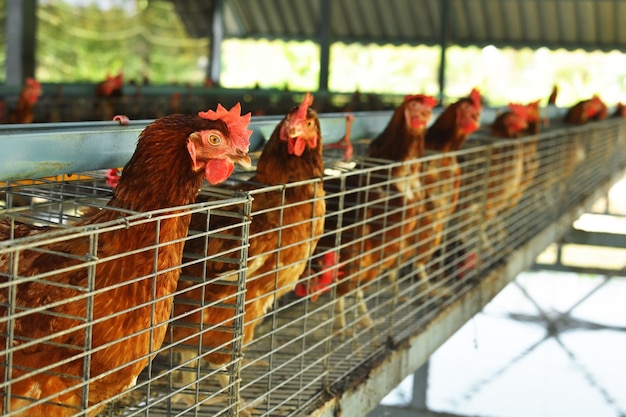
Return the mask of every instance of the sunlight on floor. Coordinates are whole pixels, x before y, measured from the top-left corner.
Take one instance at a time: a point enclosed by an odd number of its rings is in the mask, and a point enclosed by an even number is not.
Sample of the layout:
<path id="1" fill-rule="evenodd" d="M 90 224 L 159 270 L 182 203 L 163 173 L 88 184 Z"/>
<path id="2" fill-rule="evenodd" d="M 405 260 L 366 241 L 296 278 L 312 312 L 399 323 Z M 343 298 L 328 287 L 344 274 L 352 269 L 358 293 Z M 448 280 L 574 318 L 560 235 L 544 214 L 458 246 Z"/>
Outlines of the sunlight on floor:
<path id="1" fill-rule="evenodd" d="M 555 416 L 586 417 L 622 416 L 626 414 L 626 391 L 624 387 L 626 340 L 626 279 L 552 272 L 528 272 L 522 274 L 432 355 L 430 362 L 427 401 L 429 410 L 468 416 L 515 417 L 551 417 Z M 382 401 L 386 405 L 406 405 L 412 394 L 412 375 Z"/>

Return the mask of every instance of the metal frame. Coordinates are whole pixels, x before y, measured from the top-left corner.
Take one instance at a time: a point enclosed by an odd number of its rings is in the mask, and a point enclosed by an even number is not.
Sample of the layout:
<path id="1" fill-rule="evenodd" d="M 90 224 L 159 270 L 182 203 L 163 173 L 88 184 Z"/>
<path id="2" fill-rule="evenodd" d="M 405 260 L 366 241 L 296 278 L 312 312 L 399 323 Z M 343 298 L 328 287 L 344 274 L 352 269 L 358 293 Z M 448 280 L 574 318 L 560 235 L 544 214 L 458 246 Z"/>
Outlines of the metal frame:
<path id="1" fill-rule="evenodd" d="M 299 298 L 290 293 L 275 298 L 250 342 L 243 343 L 242 328 L 246 323 L 245 304 L 251 302 L 245 291 L 249 278 L 245 265 L 256 260 L 248 255 L 246 242 L 262 236 L 249 234 L 246 224 L 262 213 L 255 213 L 254 200 L 264 193 L 284 193 L 289 187 L 318 185 L 320 179 L 272 187 L 248 184 L 249 172 L 237 172 L 224 188 L 206 187 L 200 194 L 211 203 L 199 203 L 189 208 L 199 214 L 230 217 L 228 229 L 214 228 L 209 220 L 203 229 L 192 229 L 187 239 L 237 239 L 236 253 L 187 254 L 182 271 L 191 271 L 191 265 L 232 262 L 236 279 L 185 274 L 180 278 L 201 291 L 212 285 L 236 286 L 234 303 L 192 304 L 198 312 L 213 308 L 230 309 L 232 319 L 212 328 L 185 323 L 184 317 L 172 316 L 171 324 L 187 326 L 195 333 L 228 332 L 232 337 L 227 344 L 205 348 L 187 341 L 193 355 L 180 362 L 181 341 L 171 341 L 154 350 L 155 357 L 141 375 L 136 387 L 108 400 L 107 415 L 235 415 L 252 411 L 261 415 L 330 415 L 359 416 L 374 408 L 383 395 L 425 362 L 430 354 L 520 272 L 528 268 L 544 248 L 564 235 L 573 221 L 626 172 L 626 125 L 621 118 L 571 128 L 555 123 L 543 133 L 514 142 L 496 141 L 482 134 L 471 136 L 463 150 L 450 154 L 433 154 L 404 163 L 367 159 L 359 155 L 352 163 L 341 162 L 332 151 L 325 153 L 326 220 L 329 226 L 321 238 L 330 237 L 341 246 L 359 244 L 399 225 L 388 221 L 393 212 L 399 224 L 416 220 L 394 202 L 404 196 L 405 177 L 396 175 L 398 169 L 419 165 L 424 168 L 421 181 L 439 190 L 435 210 L 451 210 L 454 190 L 460 194 L 453 213 L 445 216 L 440 242 L 427 260 L 421 251 L 434 235 L 424 226 L 410 230 L 402 239 L 413 239 L 407 250 L 415 253 L 406 259 L 383 250 L 385 257 L 397 257 L 389 269 L 378 262 L 370 266 L 380 271 L 373 280 L 340 297 L 338 283 L 355 275 L 339 276 L 315 302 L 312 296 Z M 139 222 L 159 222 L 167 212 L 139 213 L 118 222 L 89 228 L 74 225 L 86 207 L 100 208 L 110 192 L 103 183 L 102 172 L 86 172 L 79 177 L 11 183 L 2 189 L 9 197 L 38 198 L 27 206 L 1 209 L 0 216 L 33 224 L 51 224 L 60 228 L 42 238 L 34 236 L 0 242 L 0 253 L 20 258 L 25 249 L 44 250 L 46 242 L 82 236 L 94 236 Z M 517 176 L 511 175 L 525 148 L 534 146 L 539 165 L 532 182 L 516 205 L 493 208 L 497 197 L 509 191 Z M 302 284 L 337 268 L 319 268 L 319 261 L 327 252 L 340 251 L 339 246 L 318 244 L 316 253 L 306 260 L 310 268 L 299 278 Z M 357 153 L 366 147 L 375 123 L 373 115 L 357 116 L 353 130 Z M 339 135 L 340 117 L 322 117 L 325 141 Z M 230 354 L 229 363 L 213 369 L 201 358 L 215 352 Z M 280 219 L 271 232 L 280 233 L 288 220 L 280 216 L 286 207 L 281 203 L 273 209 Z M 6 271 L 3 286 L 9 290 L 24 279 Z M 461 168 L 461 177 L 441 175 L 450 163 Z M 8 323 L 16 318 L 42 309 L 10 313 L 2 320 Z M 176 394 L 192 395 L 191 404 L 171 401 Z M 269 120 L 255 128 L 262 136 L 274 125 Z M 344 310 L 345 327 L 337 328 L 339 306 Z M 188 303 L 182 289 L 175 295 L 174 303 Z M 374 322 L 363 326 L 363 304 Z M 79 267 L 90 267 L 99 261 L 87 256 Z M 6 356 L 20 347 L 5 346 L 2 353 Z M 181 375 L 192 375 L 192 381 L 181 385 Z M 433 167 L 434 179 L 426 180 L 427 167 Z M 437 214 L 426 206 L 418 216 Z M 249 190 L 242 196 L 231 191 L 243 187 Z M 374 252 L 398 241 L 384 241 Z M 92 323 L 87 318 L 81 327 L 88 331 Z M 357 217 L 367 210 L 376 217 Z M 93 290 L 85 289 L 86 300 L 93 296 Z M 80 356 L 89 359 L 88 345 Z M 277 264 L 271 273 L 289 266 Z M 460 188 L 449 187 L 460 179 Z M 385 121 L 389 114 L 375 115 Z M 80 383 L 87 388 L 89 377 Z M 109 132 L 111 140 L 119 133 Z M 313 236 L 300 243 L 309 244 Z"/>

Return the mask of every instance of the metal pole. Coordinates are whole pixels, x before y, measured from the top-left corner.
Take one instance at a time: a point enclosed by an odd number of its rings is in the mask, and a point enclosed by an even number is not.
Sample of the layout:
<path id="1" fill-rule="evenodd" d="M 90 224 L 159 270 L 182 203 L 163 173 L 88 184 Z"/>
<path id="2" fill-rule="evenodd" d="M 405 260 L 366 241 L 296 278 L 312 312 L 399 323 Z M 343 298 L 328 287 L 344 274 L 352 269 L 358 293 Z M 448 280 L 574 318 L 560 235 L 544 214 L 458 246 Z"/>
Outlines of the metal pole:
<path id="1" fill-rule="evenodd" d="M 446 53 L 448 38 L 449 3 L 449 0 L 441 0 L 441 18 L 440 47 L 441 47 L 440 62 L 438 77 L 439 85 L 439 103 L 443 105 L 443 100 L 445 96 L 445 80 L 446 58 Z"/>
<path id="2" fill-rule="evenodd" d="M 215 0 L 212 13 L 212 21 L 210 37 L 209 64 L 207 77 L 217 85 L 220 85 L 221 69 L 221 46 L 223 41 L 224 35 L 223 18 L 222 14 L 223 8 L 223 0 Z"/>
<path id="3" fill-rule="evenodd" d="M 330 58 L 330 23 L 331 7 L 330 0 L 322 0 L 320 4 L 320 10 L 318 34 L 320 49 L 320 61 L 319 88 L 320 91 L 328 91 L 328 85 Z"/>
<path id="4" fill-rule="evenodd" d="M 35 72 L 35 44 L 36 14 L 37 0 L 8 0 L 6 4 L 6 36 L 7 42 L 5 70 L 6 68 L 6 82 L 7 86 L 21 86 L 25 77 L 33 77 Z"/>
<path id="5" fill-rule="evenodd" d="M 429 362 L 427 361 L 414 373 L 413 380 L 413 389 L 411 401 L 408 408 L 415 410 L 423 411 L 427 410 L 427 395 L 429 367 Z"/>

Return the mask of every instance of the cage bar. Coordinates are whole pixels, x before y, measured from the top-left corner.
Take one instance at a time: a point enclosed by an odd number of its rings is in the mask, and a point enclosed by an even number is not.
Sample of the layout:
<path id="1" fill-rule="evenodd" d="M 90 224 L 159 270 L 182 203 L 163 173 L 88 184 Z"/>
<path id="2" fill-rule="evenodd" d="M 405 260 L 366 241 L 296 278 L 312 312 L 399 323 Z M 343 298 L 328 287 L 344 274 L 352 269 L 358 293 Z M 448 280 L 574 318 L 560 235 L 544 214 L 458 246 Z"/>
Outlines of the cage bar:
<path id="1" fill-rule="evenodd" d="M 236 172 L 224 187 L 203 187 L 196 204 L 186 208 L 195 219 L 185 240 L 185 254 L 165 342 L 139 359 L 151 359 L 134 386 L 107 399 L 103 415 L 145 416 L 330 415 L 341 409 L 345 415 L 362 415 L 402 378 L 415 370 L 447 338 L 531 262 L 549 244 L 559 239 L 580 213 L 625 174 L 626 162 L 626 125 L 620 118 L 573 127 L 555 123 L 540 134 L 512 140 L 496 140 L 483 133 L 470 137 L 462 150 L 451 153 L 429 153 L 422 158 L 403 163 L 366 158 L 362 152 L 380 127 L 361 119 L 355 140 L 356 158 L 344 163 L 332 152 L 325 153 L 325 178 L 273 186 L 250 183 L 251 172 Z M 99 263 L 113 260 L 97 259 L 97 248 L 102 234 L 141 224 L 158 225 L 174 213 L 169 210 L 151 213 L 124 213 L 124 219 L 96 227 L 84 227 L 78 223 L 89 211 L 102 209 L 110 193 L 99 170 L 66 177 L 10 181 L 3 187 L 5 206 L 0 212 L 3 219 L 52 229 L 43 236 L 14 236 L 0 243 L 0 256 L 9 259 L 0 287 L 11 301 L 17 285 L 36 281 L 51 288 L 58 286 L 51 278 L 56 274 L 90 267 L 92 279 L 67 289 L 79 294 L 57 304 L 82 301 L 88 305 L 99 292 L 94 287 Z M 26 341 L 15 332 L 16 323 L 39 314 L 57 314 L 49 304 L 27 310 L 8 301 L 3 307 L 5 375 L 2 387 L 6 399 L 15 381 L 8 378 L 13 356 L 37 343 L 56 345 L 53 335 Z M 59 270 L 25 278 L 16 273 L 25 252 L 36 252 L 64 258 L 54 243 L 89 238 L 89 252 L 67 260 Z M 86 371 L 93 351 L 90 333 L 98 320 L 88 308 L 86 315 L 65 317 L 77 322 L 71 331 L 82 332 L 83 345 L 70 347 Z M 312 209 L 321 199 L 326 205 L 323 234 L 294 234 L 293 229 L 319 220 Z M 296 203 L 285 200 L 292 188 L 321 186 L 324 191 L 310 200 Z M 417 167 L 421 189 L 411 191 L 407 186 L 411 178 L 397 173 Z M 309 247 L 309 255 L 295 260 L 285 257 L 292 247 Z M 88 392 L 94 379 L 83 372 L 74 385 Z M 253 241 L 273 242 L 260 252 L 249 252 L 249 244 Z M 277 202 L 274 207 L 256 208 L 254 202 L 271 196 Z M 253 227 L 256 218 L 274 218 L 263 230 Z M 280 273 L 293 270 L 302 271 L 283 285 Z M 342 118 L 327 116 L 325 124 L 336 130 Z M 24 370 L 26 376 L 42 372 L 60 372 L 56 368 Z M 301 296 L 292 291 L 296 284 L 303 284 L 310 294 Z M 262 301 L 262 314 L 252 315 L 247 308 Z M 295 222 L 286 213 L 296 208 L 304 214 Z M 246 339 L 244 329 L 254 321 L 254 337 Z M 273 263 L 261 272 L 251 273 L 260 262 Z M 159 240 L 144 249 L 158 254 Z M 143 331 L 152 333 L 160 326 L 152 323 Z M 255 283 L 266 282 L 265 292 L 255 289 Z M 345 291 L 342 284 L 353 279 L 355 284 Z M 256 126 L 263 136 L 268 126 Z M 85 403 L 75 416 L 90 408 Z M 412 191 L 422 198 L 410 199 Z M 120 342 L 132 343 L 128 336 Z M 154 279 L 153 275 L 135 279 Z"/>

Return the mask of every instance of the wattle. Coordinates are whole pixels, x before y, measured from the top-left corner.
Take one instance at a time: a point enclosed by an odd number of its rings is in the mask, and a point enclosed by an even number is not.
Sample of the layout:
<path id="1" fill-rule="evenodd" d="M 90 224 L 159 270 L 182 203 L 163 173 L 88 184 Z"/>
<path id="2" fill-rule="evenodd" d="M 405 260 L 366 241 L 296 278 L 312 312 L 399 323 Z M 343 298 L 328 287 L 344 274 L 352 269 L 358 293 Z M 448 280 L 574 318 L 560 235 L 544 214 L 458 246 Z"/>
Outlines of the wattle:
<path id="1" fill-rule="evenodd" d="M 288 150 L 290 154 L 294 154 L 299 157 L 300 156 L 301 156 L 305 149 L 306 145 L 305 140 L 299 137 L 295 137 L 297 138 L 290 138 L 288 144 Z"/>
<path id="2" fill-rule="evenodd" d="M 207 180 L 210 184 L 215 185 L 224 182 L 232 173 L 234 169 L 234 163 L 227 160 L 221 160 L 215 159 L 209 161 L 206 165 L 205 172 L 205 176 Z"/>

